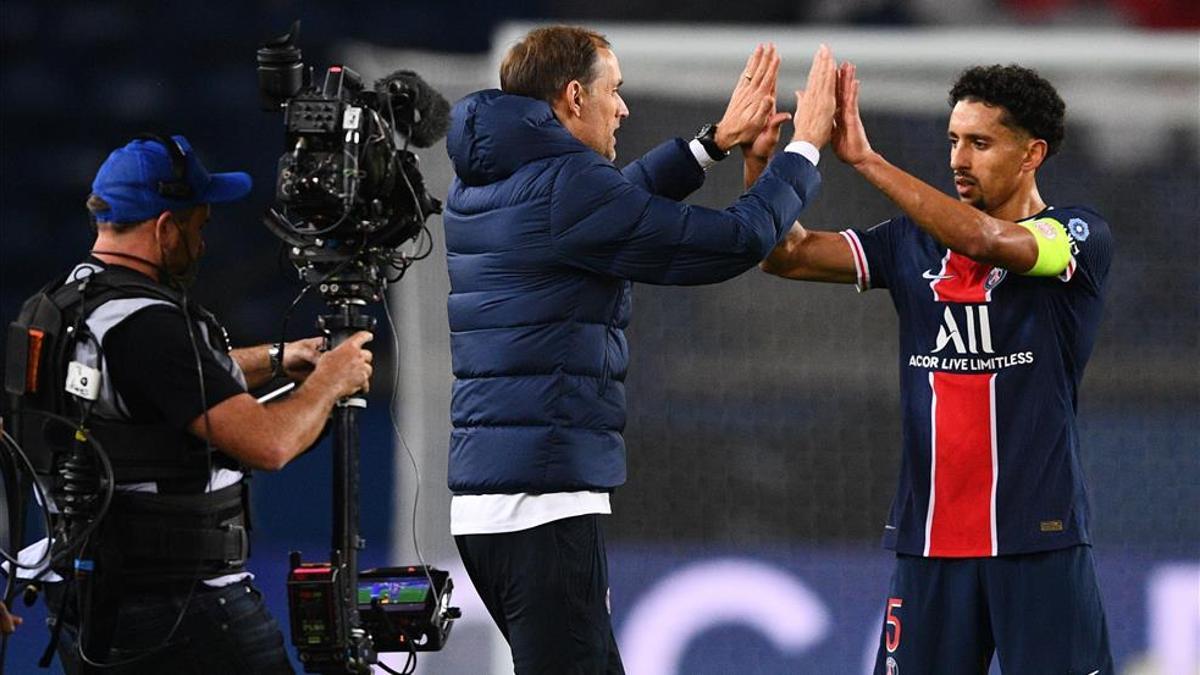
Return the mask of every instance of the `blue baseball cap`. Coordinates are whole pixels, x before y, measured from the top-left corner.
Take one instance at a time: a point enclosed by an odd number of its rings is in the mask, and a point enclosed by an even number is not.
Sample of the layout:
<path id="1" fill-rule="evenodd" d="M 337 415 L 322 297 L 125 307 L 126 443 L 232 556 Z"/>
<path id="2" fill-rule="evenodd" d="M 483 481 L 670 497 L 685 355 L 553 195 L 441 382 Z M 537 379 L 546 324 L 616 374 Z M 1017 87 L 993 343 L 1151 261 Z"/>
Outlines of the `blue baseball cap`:
<path id="1" fill-rule="evenodd" d="M 199 160 L 185 137 L 177 135 L 171 137 L 183 156 L 185 169 L 179 182 L 169 150 L 158 140 L 137 139 L 112 152 L 101 166 L 92 184 L 92 193 L 108 203 L 111 209 L 95 214 L 97 222 L 127 223 L 138 222 L 157 217 L 161 212 L 206 204 L 229 202 L 246 196 L 251 191 L 252 179 L 246 172 L 209 173 Z M 163 195 L 162 184 L 180 189 L 191 194 L 171 196 L 171 188 Z M 172 186 L 177 180 L 181 185 Z"/>

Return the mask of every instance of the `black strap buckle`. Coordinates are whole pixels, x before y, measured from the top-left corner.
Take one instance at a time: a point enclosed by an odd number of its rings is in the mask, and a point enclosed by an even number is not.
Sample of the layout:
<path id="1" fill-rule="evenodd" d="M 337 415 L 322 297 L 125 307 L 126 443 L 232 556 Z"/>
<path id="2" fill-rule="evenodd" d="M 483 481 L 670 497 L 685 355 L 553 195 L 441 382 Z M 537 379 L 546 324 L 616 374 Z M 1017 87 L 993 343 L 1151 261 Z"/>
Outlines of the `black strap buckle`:
<path id="1" fill-rule="evenodd" d="M 232 569 L 243 567 L 249 558 L 250 546 L 248 533 L 246 528 L 241 524 L 227 523 L 220 528 L 228 533 L 232 533 L 234 538 L 226 538 L 226 551 L 225 564 L 227 568 Z"/>

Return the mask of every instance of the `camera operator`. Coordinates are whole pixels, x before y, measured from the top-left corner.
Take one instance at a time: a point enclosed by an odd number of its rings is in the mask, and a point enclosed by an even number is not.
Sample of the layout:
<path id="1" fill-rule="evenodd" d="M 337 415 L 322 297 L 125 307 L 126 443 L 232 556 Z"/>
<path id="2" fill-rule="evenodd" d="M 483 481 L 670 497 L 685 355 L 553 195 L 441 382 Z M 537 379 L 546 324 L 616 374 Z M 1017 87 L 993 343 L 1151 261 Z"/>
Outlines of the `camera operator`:
<path id="1" fill-rule="evenodd" d="M 501 89 L 474 93 L 455 105 L 447 147 L 456 172 L 444 216 L 450 278 L 449 317 L 455 383 L 450 448 L 451 530 L 469 576 L 512 649 L 516 673 L 624 673 L 611 626 L 605 546 L 599 515 L 610 513 L 610 493 L 625 482 L 625 379 L 631 282 L 679 285 L 714 283 L 739 275 L 765 258 L 817 191 L 819 150 L 830 138 L 834 108 L 835 63 L 825 46 L 817 53 L 794 120 L 795 137 L 743 196 L 723 211 L 680 203 L 702 184 L 705 170 L 740 145 L 747 159 L 769 159 L 787 114 L 774 112 L 779 59 L 772 46 L 758 46 L 740 76 L 722 120 L 704 127 L 694 140 L 671 139 L 619 171 L 614 165 L 617 129 L 629 114 L 619 90 L 623 80 L 617 59 L 604 36 L 583 28 L 557 26 L 533 30 L 509 50 L 500 67 Z"/>
<path id="2" fill-rule="evenodd" d="M 64 278 L 64 282 L 110 293 L 100 305 L 80 310 L 93 341 L 76 344 L 75 361 L 89 362 L 101 375 L 101 389 L 88 417 L 114 468 L 116 488 L 110 508 L 94 538 L 96 567 L 90 589 L 81 583 L 50 583 L 46 589 L 50 612 L 61 620 L 58 650 L 67 673 L 293 673 L 276 620 L 269 615 L 248 571 L 247 469 L 279 470 L 315 442 L 337 400 L 368 388 L 373 356 L 363 346 L 372 336 L 361 331 L 327 352 L 319 352 L 320 337 L 290 342 L 280 351 L 268 345 L 228 350 L 223 330 L 207 312 L 187 299 L 187 291 L 204 248 L 202 233 L 213 205 L 246 197 L 252 182 L 245 172 L 208 174 L 185 138 L 144 135 L 111 153 L 95 177 L 87 206 L 97 231 L 91 254 Z M 302 382 L 288 398 L 262 405 L 246 391 L 281 375 Z M 100 428 L 121 430 L 105 439 Z"/>

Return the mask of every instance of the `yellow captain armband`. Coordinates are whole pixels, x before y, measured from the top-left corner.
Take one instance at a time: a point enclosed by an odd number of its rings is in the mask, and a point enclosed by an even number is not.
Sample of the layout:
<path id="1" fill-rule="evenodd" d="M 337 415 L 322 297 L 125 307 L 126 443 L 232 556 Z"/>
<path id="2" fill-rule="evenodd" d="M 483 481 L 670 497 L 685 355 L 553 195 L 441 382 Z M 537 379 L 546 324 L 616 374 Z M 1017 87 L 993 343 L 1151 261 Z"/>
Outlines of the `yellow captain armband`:
<path id="1" fill-rule="evenodd" d="M 1032 268 L 1022 273 L 1023 275 L 1052 277 L 1061 274 L 1067 267 L 1071 257 L 1070 241 L 1064 226 L 1053 218 L 1045 217 L 1032 220 L 1019 222 L 1017 224 L 1027 229 L 1034 235 L 1038 249 L 1037 261 Z"/>

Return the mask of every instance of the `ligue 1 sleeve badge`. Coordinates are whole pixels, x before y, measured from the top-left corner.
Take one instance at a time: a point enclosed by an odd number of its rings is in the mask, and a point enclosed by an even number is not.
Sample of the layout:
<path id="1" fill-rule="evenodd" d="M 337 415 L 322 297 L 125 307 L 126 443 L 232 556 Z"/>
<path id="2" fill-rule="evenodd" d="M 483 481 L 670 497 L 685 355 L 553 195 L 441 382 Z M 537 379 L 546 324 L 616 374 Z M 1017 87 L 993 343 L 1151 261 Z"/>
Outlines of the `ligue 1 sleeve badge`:
<path id="1" fill-rule="evenodd" d="M 1068 221 L 1067 231 L 1075 241 L 1081 242 L 1086 240 L 1090 234 L 1090 229 L 1087 222 L 1079 218 L 1073 218 Z"/>
<path id="2" fill-rule="evenodd" d="M 991 291 L 1005 279 L 1007 271 L 1002 268 L 992 268 L 985 279 L 984 286 L 985 291 Z"/>

